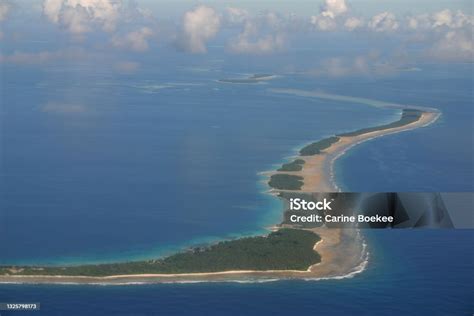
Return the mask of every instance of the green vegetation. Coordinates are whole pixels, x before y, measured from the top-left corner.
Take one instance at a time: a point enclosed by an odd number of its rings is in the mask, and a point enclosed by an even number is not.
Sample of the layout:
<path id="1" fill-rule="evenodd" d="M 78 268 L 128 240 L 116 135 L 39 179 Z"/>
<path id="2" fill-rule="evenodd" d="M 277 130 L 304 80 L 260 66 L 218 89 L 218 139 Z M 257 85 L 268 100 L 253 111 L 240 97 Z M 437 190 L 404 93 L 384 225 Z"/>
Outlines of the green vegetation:
<path id="1" fill-rule="evenodd" d="M 281 229 L 264 237 L 252 237 L 229 241 L 224 241 L 208 247 L 200 248 L 194 248 L 189 251 L 173 255 L 160 260 L 153 260 L 110 264 L 88 265 L 64 267 L 0 267 L 0 274 L 19 275 L 58 275 L 81 276 L 100 276 L 134 274 L 160 274 L 216 272 L 234 270 L 305 270 L 311 265 L 320 262 L 320 255 L 313 250 L 314 244 L 320 240 L 319 236 L 309 231 L 292 229 Z"/>
<path id="2" fill-rule="evenodd" d="M 270 177 L 270 181 L 268 182 L 269 186 L 275 189 L 284 190 L 300 190 L 304 183 L 303 182 L 303 177 L 299 176 L 284 174 L 275 174 Z"/>
<path id="3" fill-rule="evenodd" d="M 376 131 L 380 131 L 393 128 L 404 126 L 417 121 L 420 119 L 423 113 L 422 111 L 413 109 L 404 109 L 401 118 L 397 121 L 387 124 L 374 127 L 365 128 L 355 131 L 346 133 L 342 133 L 335 136 L 330 137 L 311 144 L 307 146 L 300 150 L 300 154 L 303 156 L 310 156 L 320 154 L 324 150 L 328 148 L 333 144 L 339 141 L 340 137 L 344 137 L 357 136 L 368 133 Z"/>
<path id="4" fill-rule="evenodd" d="M 339 137 L 335 136 L 331 136 L 333 137 L 326 138 L 317 142 L 311 144 L 307 146 L 300 150 L 300 154 L 303 156 L 310 156 L 320 154 L 322 153 L 320 152 L 328 148 L 333 144 L 339 141 Z"/>
<path id="5" fill-rule="evenodd" d="M 368 133 L 376 131 L 380 131 L 393 128 L 401 127 L 417 121 L 421 118 L 423 112 L 419 110 L 409 109 L 404 109 L 401 118 L 397 121 L 387 124 L 374 127 L 366 128 L 357 130 L 357 131 L 340 134 L 336 135 L 342 137 L 353 136 L 357 136 Z"/>
<path id="6" fill-rule="evenodd" d="M 278 171 L 289 171 L 287 172 L 296 171 L 301 171 L 305 162 L 305 161 L 301 159 L 297 159 L 290 163 L 283 164 L 282 167 L 277 170 Z"/>

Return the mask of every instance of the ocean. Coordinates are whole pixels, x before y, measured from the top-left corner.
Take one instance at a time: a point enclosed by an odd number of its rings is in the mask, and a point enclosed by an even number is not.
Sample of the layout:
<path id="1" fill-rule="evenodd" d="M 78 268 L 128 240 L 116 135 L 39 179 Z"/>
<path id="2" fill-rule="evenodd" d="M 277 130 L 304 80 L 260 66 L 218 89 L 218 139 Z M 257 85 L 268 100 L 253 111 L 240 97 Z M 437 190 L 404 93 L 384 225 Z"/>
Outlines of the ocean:
<path id="1" fill-rule="evenodd" d="M 91 71 L 85 66 L 78 71 L 67 68 L 51 69 L 40 74 L 13 73 L 6 84 L 4 100 L 4 121 L 2 182 L 4 186 L 1 235 L 6 242 L 0 243 L 0 264 L 69 264 L 152 258 L 170 253 L 193 245 L 265 232 L 265 227 L 280 223 L 282 216 L 282 207 L 278 199 L 263 193 L 268 189 L 260 172 L 276 168 L 305 144 L 347 129 L 351 130 L 397 119 L 399 111 L 278 94 L 267 91 L 274 87 L 311 87 L 305 78 L 282 77 L 260 84 L 232 84 L 216 82 L 220 78 L 243 75 L 236 73 L 193 72 L 187 69 L 172 75 L 159 73 L 133 80 Z M 68 79 L 71 73 L 85 76 L 78 81 Z"/>
<path id="2" fill-rule="evenodd" d="M 169 66 L 152 67 L 139 76 L 117 75 L 97 64 L 59 65 L 41 70 L 5 66 L 2 101 L 2 150 L 0 232 L 0 264 L 72 264 L 144 259 L 165 255 L 191 246 L 223 239 L 265 233 L 265 227 L 280 222 L 282 208 L 279 201 L 263 192 L 267 189 L 259 172 L 273 169 L 297 152 L 304 144 L 336 133 L 389 122 L 398 118 L 399 110 L 374 108 L 366 105 L 276 94 L 268 90 L 274 88 L 296 88 L 439 108 L 443 113 L 441 119 L 430 127 L 385 137 L 361 145 L 336 162 L 336 178 L 343 188 L 350 191 L 473 191 L 473 158 L 472 121 L 472 93 L 468 86 L 472 81 L 472 65 L 445 66 L 424 65 L 421 71 L 383 80 L 370 78 L 325 80 L 282 71 L 274 80 L 249 85 L 221 83 L 217 79 L 239 77 L 268 71 L 268 63 L 245 73 L 238 62 L 234 68 L 220 67 L 222 60 L 210 59 L 204 67 L 202 61 L 187 62 L 185 57 Z M 309 312 L 331 315 L 355 314 L 380 315 L 382 310 L 405 315 L 467 315 L 473 312 L 471 294 L 474 290 L 472 271 L 474 232 L 470 230 L 408 231 L 366 231 L 370 253 L 369 264 L 364 272 L 348 279 L 309 281 L 281 281 L 265 283 L 208 283 L 110 286 L 56 285 L 0 285 L 0 302 L 21 301 L 42 303 L 38 315 L 150 315 L 184 315 L 188 314 L 241 315 L 282 314 Z"/>

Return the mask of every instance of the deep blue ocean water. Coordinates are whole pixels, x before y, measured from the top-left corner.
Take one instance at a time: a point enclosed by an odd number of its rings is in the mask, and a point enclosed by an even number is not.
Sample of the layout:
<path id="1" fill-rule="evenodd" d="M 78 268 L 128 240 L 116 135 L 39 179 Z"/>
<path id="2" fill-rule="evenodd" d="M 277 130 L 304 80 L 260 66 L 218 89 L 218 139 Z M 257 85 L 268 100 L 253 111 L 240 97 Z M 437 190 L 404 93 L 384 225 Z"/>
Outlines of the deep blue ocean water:
<path id="1" fill-rule="evenodd" d="M 327 92 L 439 108 L 443 113 L 442 120 L 427 128 L 386 137 L 359 146 L 337 162 L 337 179 L 347 191 L 386 191 L 472 191 L 473 167 L 472 116 L 472 66 L 460 65 L 447 67 L 427 65 L 418 73 L 405 74 L 397 78 L 324 80 L 287 73 L 265 84 L 239 85 L 217 83 L 216 79 L 246 75 L 234 69 L 246 69 L 245 73 L 268 72 L 270 60 L 258 69 L 237 61 L 233 69 L 219 68 L 223 61 L 216 59 L 191 65 L 182 60 L 148 70 L 139 77 L 113 74 L 96 64 L 59 65 L 43 70 L 4 67 L 2 103 L 2 150 L 0 230 L 0 263 L 65 263 L 98 262 L 155 257 L 196 244 L 264 232 L 263 227 L 278 222 L 281 215 L 281 207 L 276 199 L 261 193 L 266 189 L 258 172 L 274 168 L 307 142 L 340 132 L 393 121 L 399 111 L 373 108 L 365 105 L 272 94 L 268 88 L 322 89 Z M 302 311 L 325 315 L 369 314 L 438 315 L 470 315 L 473 311 L 473 231 L 367 231 L 371 256 L 367 271 L 351 279 L 319 281 L 286 281 L 257 284 L 220 283 L 125 286 L 64 286 L 0 285 L 0 301 L 32 301 L 41 303 L 43 315 L 185 315 L 189 314 L 234 315 L 289 314 Z"/>

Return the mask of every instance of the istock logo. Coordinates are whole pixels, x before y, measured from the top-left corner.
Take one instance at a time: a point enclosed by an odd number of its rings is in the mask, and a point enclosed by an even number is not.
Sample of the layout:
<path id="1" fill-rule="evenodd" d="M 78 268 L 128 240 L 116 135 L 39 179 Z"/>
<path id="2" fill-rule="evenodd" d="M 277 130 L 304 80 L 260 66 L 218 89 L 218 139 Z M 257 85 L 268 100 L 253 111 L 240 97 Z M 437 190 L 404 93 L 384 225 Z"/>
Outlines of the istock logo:
<path id="1" fill-rule="evenodd" d="M 290 210 L 301 210 L 308 211 L 317 210 L 321 211 L 326 210 L 332 210 L 330 204 L 332 203 L 333 199 L 329 201 L 328 201 L 325 197 L 323 201 L 314 202 L 312 201 L 307 201 L 303 199 L 297 198 L 291 198 L 290 201 Z"/>

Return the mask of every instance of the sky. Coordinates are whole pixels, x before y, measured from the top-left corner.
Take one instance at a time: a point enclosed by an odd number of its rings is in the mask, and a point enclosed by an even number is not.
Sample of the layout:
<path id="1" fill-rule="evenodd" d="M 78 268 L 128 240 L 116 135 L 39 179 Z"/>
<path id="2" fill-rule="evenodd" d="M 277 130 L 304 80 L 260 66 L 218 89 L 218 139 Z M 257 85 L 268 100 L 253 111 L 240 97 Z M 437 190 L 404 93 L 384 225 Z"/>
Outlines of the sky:
<path id="1" fill-rule="evenodd" d="M 98 55 L 106 56 L 117 71 L 132 73 L 144 67 L 144 60 L 161 59 L 164 51 L 193 56 L 204 56 L 217 50 L 223 55 L 256 59 L 292 53 L 296 49 L 312 49 L 315 53 L 307 62 L 312 66 L 300 70 L 310 75 L 333 77 L 361 75 L 379 75 L 392 74 L 421 63 L 472 63 L 474 59 L 473 30 L 474 24 L 472 1 L 468 0 L 305 0 L 301 1 L 239 0 L 224 1 L 214 0 L 203 1 L 185 0 L 181 1 L 123 0 L 0 0 L 0 65 L 42 67 L 60 61 L 72 62 Z"/>
<path id="2" fill-rule="evenodd" d="M 205 1 L 191 0 L 180 1 L 172 0 L 159 1 L 153 0 L 139 0 L 140 5 L 150 8 L 158 15 L 162 14 L 175 16 L 180 14 L 188 8 L 202 4 L 221 9 L 228 7 L 240 7 L 255 12 L 259 11 L 272 10 L 283 12 L 291 12 L 301 15 L 306 15 L 310 12 L 317 12 L 322 1 L 306 0 L 285 1 L 279 0 L 262 0 L 258 1 L 252 0 L 231 0 L 227 1 L 215 0 L 203 0 Z M 462 10 L 467 12 L 472 11 L 473 3 L 469 0 L 364 0 L 354 0 L 349 2 L 355 11 L 362 15 L 372 15 L 384 11 L 389 11 L 396 14 L 417 13 L 425 13 L 428 11 L 439 11 L 448 8 L 452 10 Z"/>

